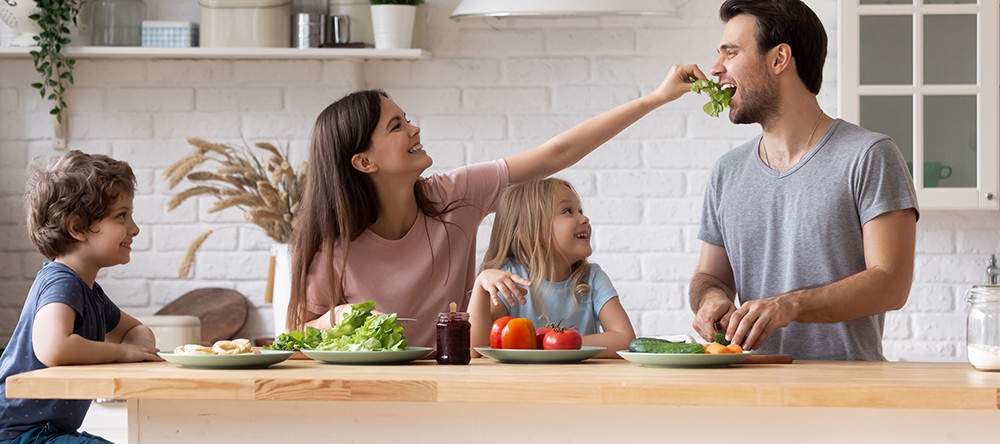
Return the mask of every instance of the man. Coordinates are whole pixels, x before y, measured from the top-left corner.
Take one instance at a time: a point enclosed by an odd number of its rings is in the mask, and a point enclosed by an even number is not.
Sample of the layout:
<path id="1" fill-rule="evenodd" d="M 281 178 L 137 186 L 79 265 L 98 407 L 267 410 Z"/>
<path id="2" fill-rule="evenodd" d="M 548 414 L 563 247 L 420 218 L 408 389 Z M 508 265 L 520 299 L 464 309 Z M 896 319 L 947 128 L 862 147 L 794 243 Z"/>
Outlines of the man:
<path id="1" fill-rule="evenodd" d="M 728 0 L 720 7 L 720 16 L 726 24 L 719 48 L 719 56 L 711 71 L 726 88 L 734 88 L 729 118 L 735 124 L 760 123 L 762 135 L 723 156 L 714 167 L 705 194 L 699 237 L 703 242 L 699 263 L 690 287 L 690 304 L 696 314 L 693 327 L 709 341 L 718 330 L 747 350 L 791 354 L 797 359 L 884 360 L 881 343 L 885 311 L 900 309 L 906 302 L 912 278 L 917 204 L 913 185 L 899 149 L 891 139 L 826 115 L 817 102 L 828 41 L 820 19 L 801 0 Z"/>

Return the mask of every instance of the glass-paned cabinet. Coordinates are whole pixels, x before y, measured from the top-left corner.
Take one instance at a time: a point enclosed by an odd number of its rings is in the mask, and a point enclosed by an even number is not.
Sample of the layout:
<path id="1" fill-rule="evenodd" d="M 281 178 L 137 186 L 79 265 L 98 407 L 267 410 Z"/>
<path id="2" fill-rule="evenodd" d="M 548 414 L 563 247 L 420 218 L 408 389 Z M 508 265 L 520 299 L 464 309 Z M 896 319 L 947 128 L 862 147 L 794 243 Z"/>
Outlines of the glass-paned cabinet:
<path id="1" fill-rule="evenodd" d="M 998 21 L 1000 17 L 997 0 L 840 0 L 839 61 L 839 104 L 843 119 L 892 137 L 900 148 L 913 175 L 921 209 L 1000 209 L 998 193 L 1000 125 L 998 72 L 1000 68 Z"/>

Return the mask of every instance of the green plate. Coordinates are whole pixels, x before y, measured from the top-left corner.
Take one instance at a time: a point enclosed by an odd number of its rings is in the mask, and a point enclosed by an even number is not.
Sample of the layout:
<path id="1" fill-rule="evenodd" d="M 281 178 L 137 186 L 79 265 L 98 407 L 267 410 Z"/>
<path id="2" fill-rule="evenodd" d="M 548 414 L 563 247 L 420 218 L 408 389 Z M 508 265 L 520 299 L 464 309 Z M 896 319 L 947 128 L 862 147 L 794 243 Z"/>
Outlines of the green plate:
<path id="1" fill-rule="evenodd" d="M 576 363 L 599 355 L 606 347 L 584 346 L 577 350 L 549 350 L 527 349 L 493 349 L 489 347 L 474 347 L 474 349 L 483 355 L 503 363 L 546 364 Z"/>
<path id="2" fill-rule="evenodd" d="M 428 347 L 408 347 L 404 350 L 394 351 L 331 351 L 301 350 L 302 353 L 311 358 L 320 361 L 331 364 L 400 364 L 423 358 L 432 353 L 433 349 Z"/>
<path id="3" fill-rule="evenodd" d="M 715 367 L 724 366 L 740 362 L 749 357 L 753 352 L 745 351 L 740 354 L 690 354 L 668 353 L 637 353 L 623 350 L 616 353 L 626 360 L 645 366 L 652 367 Z"/>
<path id="4" fill-rule="evenodd" d="M 166 361 L 186 367 L 212 369 L 230 369 L 263 368 L 286 360 L 295 352 L 291 351 L 261 350 L 261 354 L 214 355 L 200 355 L 178 354 L 171 352 L 159 352 L 158 354 Z"/>

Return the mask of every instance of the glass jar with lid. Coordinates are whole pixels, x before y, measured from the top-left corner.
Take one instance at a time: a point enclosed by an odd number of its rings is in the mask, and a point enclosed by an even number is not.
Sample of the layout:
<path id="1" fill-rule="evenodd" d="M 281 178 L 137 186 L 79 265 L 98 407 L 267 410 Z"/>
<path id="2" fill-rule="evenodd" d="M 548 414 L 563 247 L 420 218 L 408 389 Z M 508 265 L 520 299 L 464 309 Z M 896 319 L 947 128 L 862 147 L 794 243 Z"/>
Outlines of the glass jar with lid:
<path id="1" fill-rule="evenodd" d="M 1000 370 L 1000 285 L 976 285 L 966 293 L 966 299 L 970 305 L 967 324 L 967 349 L 969 363 L 978 370 Z"/>
<path id="2" fill-rule="evenodd" d="M 96 46 L 142 46 L 142 23 L 146 16 L 145 6 L 142 0 L 94 0 L 92 7 L 92 19 L 93 27 L 92 44 Z"/>
<path id="3" fill-rule="evenodd" d="M 471 326 L 469 320 L 469 312 L 454 312 L 447 313 L 439 313 L 437 325 L 437 341 L 436 360 L 438 364 L 451 365 L 466 365 L 471 361 L 471 353 L 470 349 L 471 341 Z"/>

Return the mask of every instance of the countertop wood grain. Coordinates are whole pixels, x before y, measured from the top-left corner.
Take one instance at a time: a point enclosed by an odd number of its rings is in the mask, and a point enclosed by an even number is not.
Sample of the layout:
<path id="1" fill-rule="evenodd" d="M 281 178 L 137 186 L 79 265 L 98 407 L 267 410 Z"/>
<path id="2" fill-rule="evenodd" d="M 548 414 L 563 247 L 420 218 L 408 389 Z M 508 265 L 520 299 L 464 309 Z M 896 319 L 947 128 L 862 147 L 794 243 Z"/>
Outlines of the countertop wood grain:
<path id="1" fill-rule="evenodd" d="M 979 372 L 967 364 L 950 363 L 797 361 L 792 364 L 735 365 L 721 368 L 649 368 L 619 360 L 589 360 L 579 364 L 555 365 L 513 365 L 480 358 L 467 366 L 441 366 L 432 361 L 417 361 L 408 365 L 370 366 L 324 364 L 315 361 L 289 360 L 266 369 L 236 370 L 189 369 L 165 362 L 54 367 L 13 376 L 7 379 L 8 397 L 92 399 L 96 398 L 131 399 L 304 400 L 347 401 L 573 403 L 598 404 L 709 406 L 845 407 L 1000 410 L 1000 372 Z"/>

